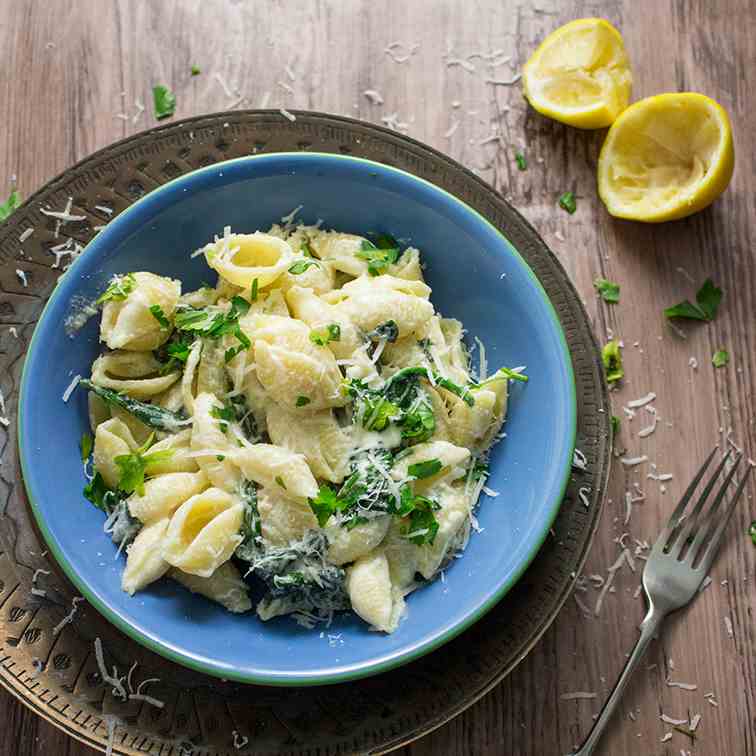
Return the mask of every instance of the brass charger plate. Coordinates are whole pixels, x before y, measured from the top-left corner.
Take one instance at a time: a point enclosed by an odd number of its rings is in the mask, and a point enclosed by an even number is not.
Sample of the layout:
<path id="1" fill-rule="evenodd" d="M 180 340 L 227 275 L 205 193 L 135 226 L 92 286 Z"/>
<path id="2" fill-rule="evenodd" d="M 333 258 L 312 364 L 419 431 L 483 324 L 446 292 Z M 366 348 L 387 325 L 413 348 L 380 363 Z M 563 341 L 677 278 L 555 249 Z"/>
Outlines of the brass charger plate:
<path id="1" fill-rule="evenodd" d="M 311 112 L 297 112 L 293 122 L 276 111 L 235 111 L 190 119 L 150 130 L 99 151 L 44 186 L 0 227 L 0 381 L 11 425 L 0 428 L 0 683 L 30 708 L 78 740 L 103 751 L 112 740 L 113 753 L 214 756 L 222 754 L 381 754 L 418 738 L 459 714 L 497 684 L 524 658 L 556 616 L 580 572 L 599 519 L 610 461 L 610 408 L 596 343 L 580 300 L 562 267 L 532 228 L 494 189 L 445 155 L 407 137 L 368 123 Z M 577 386 L 578 418 L 577 444 L 587 458 L 587 471 L 574 473 L 550 537 L 514 589 L 476 625 L 431 654 L 398 669 L 368 679 L 320 688 L 281 689 L 225 683 L 171 663 L 118 632 L 84 602 L 73 604 L 76 594 L 47 554 L 27 505 L 17 458 L 16 412 L 23 357 L 39 314 L 59 275 L 50 249 L 70 238 L 83 246 L 101 226 L 148 191 L 184 173 L 223 160 L 253 153 L 308 150 L 356 155 L 398 167 L 441 186 L 481 213 L 510 239 L 540 279 L 559 316 L 570 349 Z M 132 690 L 143 680 L 158 678 L 142 690 L 165 704 L 162 709 L 144 700 L 121 701 L 100 676 L 93 642 L 100 637 L 108 670 L 131 674 Z M 64 223 L 56 235 L 56 220 L 40 213 L 40 207 L 63 209 L 71 196 L 73 212 L 87 220 Z M 28 227 L 35 230 L 22 242 L 18 239 Z M 59 624 L 76 606 L 72 622 Z M 25 287 L 16 269 L 26 273 Z"/>

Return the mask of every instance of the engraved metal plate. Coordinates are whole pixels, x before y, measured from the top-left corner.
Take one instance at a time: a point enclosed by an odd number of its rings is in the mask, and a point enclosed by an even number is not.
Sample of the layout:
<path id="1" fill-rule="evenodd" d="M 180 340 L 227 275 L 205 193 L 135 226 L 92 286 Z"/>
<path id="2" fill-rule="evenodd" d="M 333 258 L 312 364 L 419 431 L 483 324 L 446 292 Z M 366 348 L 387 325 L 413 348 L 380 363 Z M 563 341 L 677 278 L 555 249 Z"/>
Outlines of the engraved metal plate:
<path id="1" fill-rule="evenodd" d="M 579 574 L 598 521 L 610 461 L 609 406 L 598 351 L 580 300 L 561 266 L 526 221 L 492 188 L 451 159 L 407 137 L 370 124 L 316 113 L 298 113 L 293 123 L 274 111 L 233 111 L 159 127 L 106 148 L 73 167 L 38 191 L 0 227 L 0 383 L 11 424 L 0 432 L 0 683 L 35 712 L 90 746 L 103 750 L 111 737 L 114 753 L 213 756 L 224 754 L 310 754 L 383 753 L 419 737 L 463 711 L 507 675 L 543 634 L 569 595 L 575 574 Z M 38 316 L 60 273 L 48 249 L 70 237 L 84 245 L 111 216 L 94 206 L 111 207 L 113 217 L 154 187 L 201 166 L 251 153 L 309 150 L 357 155 L 407 170 L 451 192 L 484 215 L 510 239 L 537 274 L 559 315 L 572 355 L 578 398 L 578 445 L 588 459 L 588 472 L 575 473 L 551 535 L 517 586 L 480 622 L 440 649 L 400 669 L 365 680 L 321 688 L 279 689 L 224 683 L 166 661 L 115 630 L 83 601 L 77 604 L 73 622 L 60 623 L 72 610 L 75 593 L 46 553 L 27 506 L 17 459 L 16 409 L 23 356 Z M 159 678 L 143 691 L 165 703 L 162 709 L 144 701 L 120 701 L 100 678 L 94 648 L 95 637 L 102 638 L 107 669 L 131 674 L 132 689 L 148 678 Z M 56 221 L 39 213 L 40 206 L 62 208 L 72 196 L 74 212 L 88 220 L 65 224 L 56 238 Z M 590 492 L 588 508 L 577 497 L 581 487 Z M 35 232 L 21 244 L 18 237 L 31 226 Z M 29 286 L 24 286 L 15 270 L 24 270 Z"/>

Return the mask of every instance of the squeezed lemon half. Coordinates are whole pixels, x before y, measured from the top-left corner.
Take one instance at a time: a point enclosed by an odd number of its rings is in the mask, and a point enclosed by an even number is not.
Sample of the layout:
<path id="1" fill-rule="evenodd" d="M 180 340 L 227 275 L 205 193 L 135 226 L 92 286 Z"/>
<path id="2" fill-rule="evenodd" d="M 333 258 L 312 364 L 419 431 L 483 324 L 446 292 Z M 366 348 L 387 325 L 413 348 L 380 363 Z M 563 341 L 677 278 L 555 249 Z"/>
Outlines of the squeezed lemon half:
<path id="1" fill-rule="evenodd" d="M 632 86 L 632 77 L 622 37 L 615 27 L 603 19 L 588 18 L 573 21 L 559 28 L 547 36 L 525 65 L 523 71 L 523 84 L 525 97 L 535 109 L 544 115 L 569 125 L 586 129 L 594 129 L 609 126 L 628 105 Z"/>
<path id="2" fill-rule="evenodd" d="M 698 93 L 671 93 L 650 97 L 633 104 L 622 113 L 609 130 L 600 154 L 598 168 L 598 192 L 610 214 L 617 217 L 648 222 L 659 222 L 681 218 L 703 209 L 716 199 L 727 187 L 734 169 L 734 151 L 730 121 L 724 109 L 712 99 Z"/>

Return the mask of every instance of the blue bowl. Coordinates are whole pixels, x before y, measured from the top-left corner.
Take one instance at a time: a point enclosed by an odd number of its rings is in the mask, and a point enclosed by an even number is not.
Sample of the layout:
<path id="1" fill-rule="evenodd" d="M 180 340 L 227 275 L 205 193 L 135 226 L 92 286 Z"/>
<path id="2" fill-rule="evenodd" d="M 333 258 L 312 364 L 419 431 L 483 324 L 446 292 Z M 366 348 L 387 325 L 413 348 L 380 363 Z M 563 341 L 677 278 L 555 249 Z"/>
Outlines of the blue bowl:
<path id="1" fill-rule="evenodd" d="M 111 221 L 73 264 L 51 296 L 34 333 L 22 377 L 19 417 L 20 456 L 29 502 L 51 552 L 84 597 L 120 630 L 163 656 L 201 672 L 243 682 L 274 685 L 325 684 L 368 676 L 408 662 L 448 641 L 482 616 L 514 585 L 538 551 L 558 511 L 568 480 L 576 427 L 576 399 L 570 356 L 557 316 L 536 277 L 511 244 L 486 219 L 448 193 L 405 172 L 366 160 L 329 154 L 283 153 L 237 159 L 198 170 L 157 188 Z M 165 579 L 131 598 L 119 588 L 124 561 L 103 530 L 103 516 L 83 498 L 79 439 L 88 429 L 85 392 L 77 389 L 66 404 L 60 398 L 76 373 L 86 376 L 98 350 L 98 319 L 93 319 L 71 340 L 63 328 L 73 297 L 96 298 L 113 274 L 143 269 L 182 279 L 188 290 L 210 275 L 203 258 L 190 259 L 189 254 L 228 225 L 242 233 L 266 228 L 300 204 L 300 220 L 358 233 L 385 231 L 421 249 L 437 310 L 457 319 L 486 345 L 491 367 L 527 365 L 530 382 L 512 384 L 505 438 L 492 453 L 489 487 L 501 493 L 496 499 L 483 495 L 478 518 L 483 531 L 472 537 L 463 558 L 450 565 L 444 579 L 419 589 L 408 598 L 408 616 L 392 636 L 374 632 L 353 615 L 338 616 L 328 629 L 305 630 L 286 617 L 262 624 L 253 614 L 237 616 Z"/>

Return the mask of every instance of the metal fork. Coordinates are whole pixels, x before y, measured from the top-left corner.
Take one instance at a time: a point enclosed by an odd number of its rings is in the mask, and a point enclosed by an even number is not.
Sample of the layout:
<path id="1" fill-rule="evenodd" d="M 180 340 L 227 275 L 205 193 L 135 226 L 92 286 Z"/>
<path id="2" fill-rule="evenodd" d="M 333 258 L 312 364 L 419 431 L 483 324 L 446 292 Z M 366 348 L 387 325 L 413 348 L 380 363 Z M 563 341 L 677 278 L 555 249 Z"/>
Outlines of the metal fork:
<path id="1" fill-rule="evenodd" d="M 691 510 L 686 512 L 695 491 L 716 453 L 716 447 L 692 481 L 651 550 L 643 572 L 642 582 L 649 610 L 640 625 L 640 636 L 616 684 L 583 745 L 573 756 L 591 756 L 607 726 L 634 671 L 667 614 L 684 606 L 695 597 L 718 551 L 725 528 L 737 502 L 743 492 L 751 465 L 740 481 L 723 514 L 717 517 L 721 505 L 743 455 L 739 453 L 706 512 L 704 507 L 730 457 L 730 450 L 726 453 Z"/>

